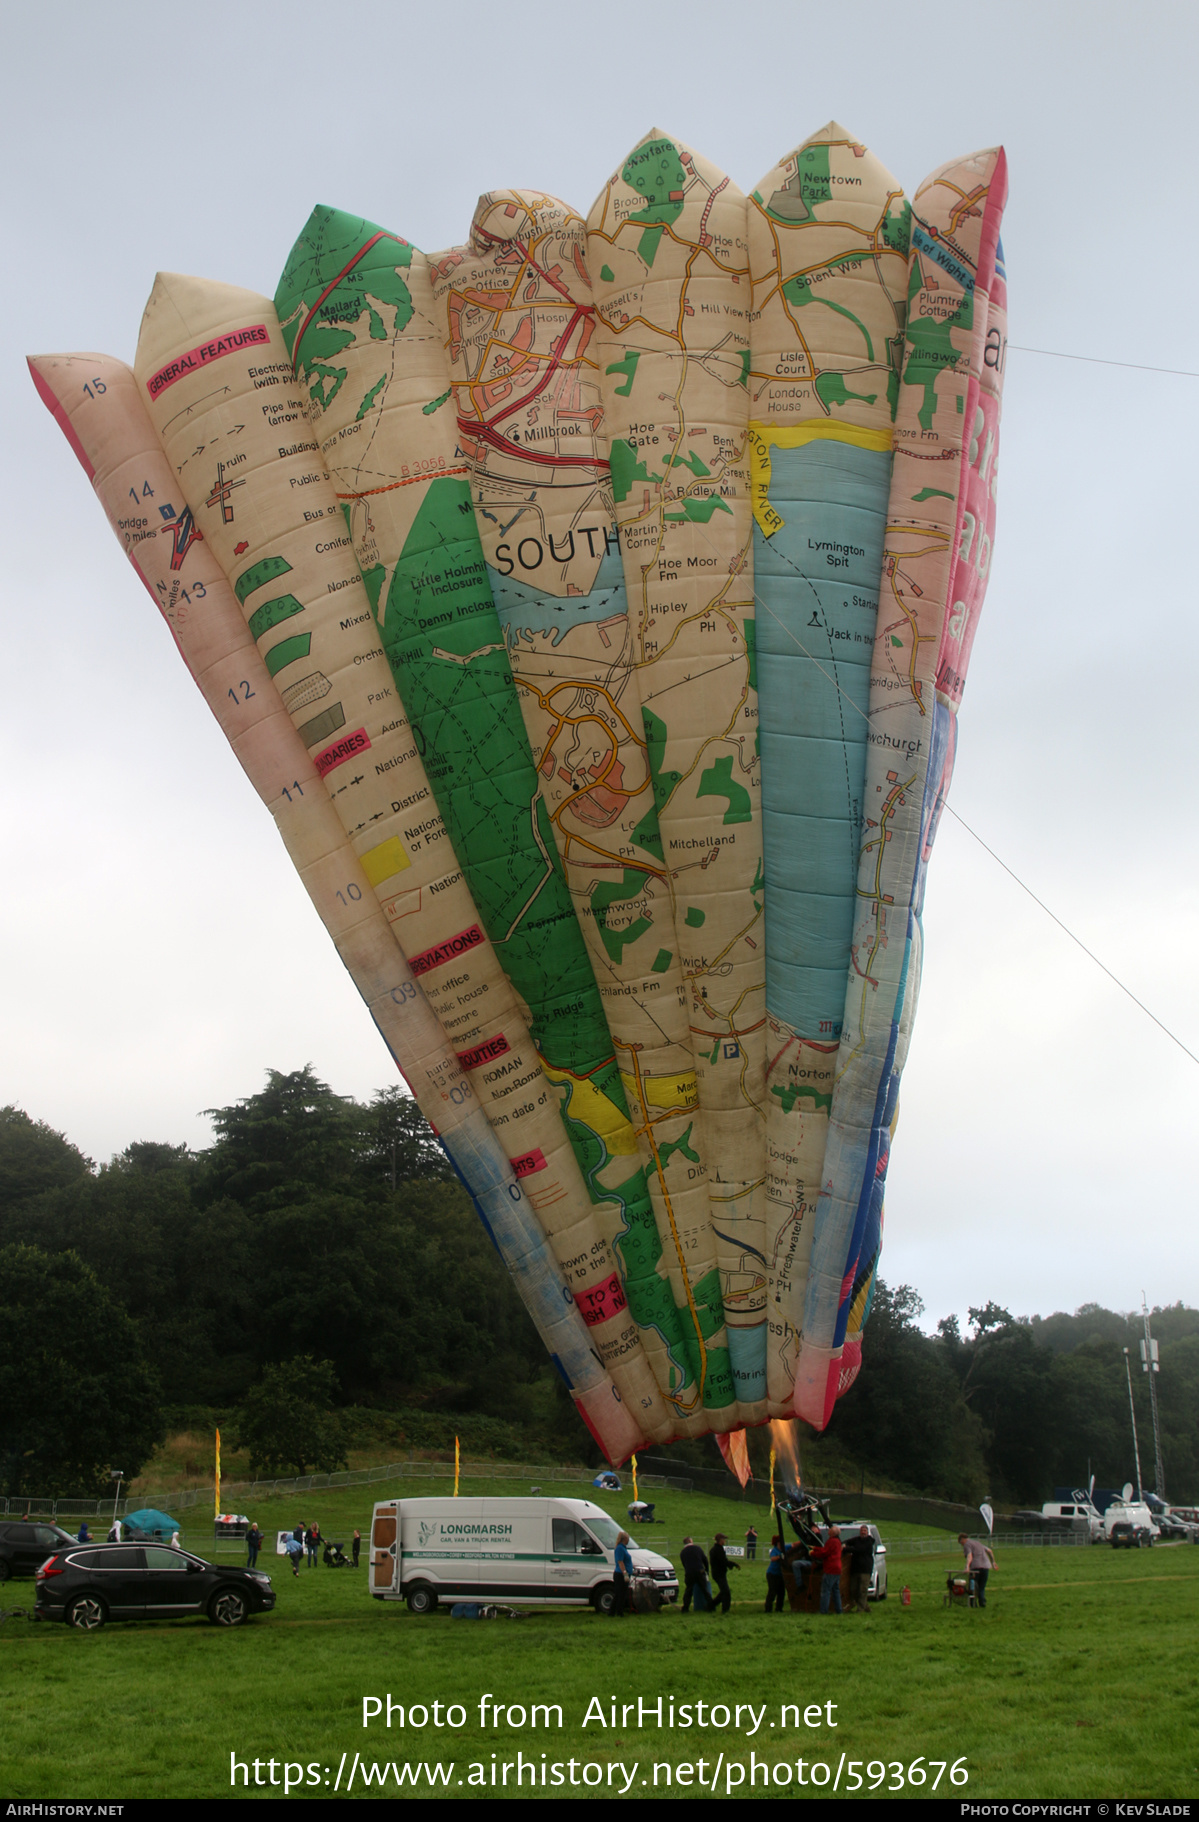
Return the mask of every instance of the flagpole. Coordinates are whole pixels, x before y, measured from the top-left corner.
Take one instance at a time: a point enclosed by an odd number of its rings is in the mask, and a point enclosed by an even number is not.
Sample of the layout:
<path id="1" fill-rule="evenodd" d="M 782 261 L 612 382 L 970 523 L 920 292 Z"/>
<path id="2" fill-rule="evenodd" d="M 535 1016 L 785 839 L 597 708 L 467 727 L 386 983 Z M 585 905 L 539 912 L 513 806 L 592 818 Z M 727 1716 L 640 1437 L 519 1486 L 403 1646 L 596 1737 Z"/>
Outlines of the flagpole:
<path id="1" fill-rule="evenodd" d="M 459 1495 L 459 1480 L 460 1460 L 459 1439 L 456 1435 L 455 1440 L 455 1455 L 454 1496 L 456 1499 Z"/>
<path id="2" fill-rule="evenodd" d="M 221 1476 L 220 1453 L 220 1432 L 218 1427 L 215 1434 L 215 1508 L 214 1517 L 219 1518 L 221 1514 Z"/>

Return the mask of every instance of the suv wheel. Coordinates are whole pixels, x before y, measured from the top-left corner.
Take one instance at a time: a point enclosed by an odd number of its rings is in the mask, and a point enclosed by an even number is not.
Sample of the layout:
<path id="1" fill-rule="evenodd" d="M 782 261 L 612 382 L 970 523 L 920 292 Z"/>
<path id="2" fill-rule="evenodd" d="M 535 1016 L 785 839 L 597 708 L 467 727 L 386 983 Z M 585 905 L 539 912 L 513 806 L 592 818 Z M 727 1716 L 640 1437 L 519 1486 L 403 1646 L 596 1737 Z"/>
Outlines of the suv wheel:
<path id="1" fill-rule="evenodd" d="M 11 1576 L 12 1572 L 11 1563 L 6 1559 L 0 1558 L 0 1583 L 6 1582 Z"/>
<path id="2" fill-rule="evenodd" d="M 434 1612 L 438 1605 L 438 1596 L 435 1590 L 426 1584 L 418 1584 L 407 1593 L 406 1600 L 409 1611 L 415 1615 L 425 1615 Z"/>
<path id="3" fill-rule="evenodd" d="M 78 1629 L 88 1631 L 97 1630 L 103 1626 L 107 1618 L 107 1613 L 103 1603 L 96 1596 L 84 1595 L 75 1599 L 67 1610 L 66 1617 L 69 1624 Z"/>
<path id="4" fill-rule="evenodd" d="M 225 1588 L 218 1591 L 211 1601 L 208 1610 L 210 1620 L 215 1624 L 226 1627 L 238 1626 L 244 1623 L 248 1615 L 249 1607 L 246 1596 L 235 1588 Z"/>

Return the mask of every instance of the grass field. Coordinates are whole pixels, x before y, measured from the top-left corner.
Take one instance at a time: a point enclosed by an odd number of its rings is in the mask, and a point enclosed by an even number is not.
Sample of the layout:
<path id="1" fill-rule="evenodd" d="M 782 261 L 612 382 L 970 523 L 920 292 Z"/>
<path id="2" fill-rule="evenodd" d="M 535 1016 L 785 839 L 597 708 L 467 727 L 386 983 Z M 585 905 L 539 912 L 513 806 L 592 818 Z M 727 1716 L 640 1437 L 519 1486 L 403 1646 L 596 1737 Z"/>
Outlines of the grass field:
<path id="1" fill-rule="evenodd" d="M 796 1795 L 800 1760 L 805 1791 L 839 1774 L 838 1791 L 894 1786 L 902 1766 L 904 1796 L 927 1790 L 941 1761 L 968 1774 L 964 1786 L 943 1772 L 937 1794 L 974 1798 L 1184 1797 L 1199 1780 L 1199 1549 L 1181 1545 L 1134 1553 L 1089 1549 L 1001 1551 L 986 1611 L 944 1610 L 940 1599 L 952 1555 L 892 1558 L 890 1599 L 863 1618 L 764 1614 L 762 1563 L 741 1568 L 730 1616 L 672 1612 L 611 1623 L 588 1612 L 527 1611 L 522 1621 L 479 1624 L 409 1616 L 402 1606 L 369 1599 L 364 1572 L 315 1569 L 294 1580 L 280 1559 L 263 1557 L 280 1595 L 276 1612 L 228 1634 L 199 1621 L 114 1625 L 92 1637 L 12 1618 L 0 1630 L 0 1790 L 7 1799 L 220 1796 L 230 1792 L 230 1753 L 262 1779 L 261 1795 L 282 1795 L 284 1776 L 304 1779 L 291 1795 L 324 1796 L 353 1772 L 356 1795 L 386 1766 L 386 1794 L 424 1762 L 448 1780 L 421 1795 L 528 1795 L 531 1764 L 538 1795 L 588 1797 L 715 1794 Z M 255 1514 L 265 1532 L 316 1517 L 328 1537 L 369 1530 L 371 1487 L 261 1503 Z M 662 1524 L 637 1542 L 743 1533 L 751 1507 L 699 1494 L 668 1493 L 657 1502 Z M 456 1704 L 452 1725 L 362 1726 L 364 1696 L 387 1697 L 404 1707 Z M 521 1484 L 469 1480 L 463 1494 L 527 1492 Z M 3 1605 L 32 1605 L 33 1583 L 8 1583 Z M 637 1700 L 663 1703 L 663 1723 L 638 1724 Z M 628 1496 L 593 1496 L 618 1517 Z M 428 1482 L 396 1490 L 425 1495 L 449 1490 Z M 521 1788 L 514 1783 L 518 1751 L 526 1768 Z M 194 1524 L 188 1543 L 207 1549 Z"/>

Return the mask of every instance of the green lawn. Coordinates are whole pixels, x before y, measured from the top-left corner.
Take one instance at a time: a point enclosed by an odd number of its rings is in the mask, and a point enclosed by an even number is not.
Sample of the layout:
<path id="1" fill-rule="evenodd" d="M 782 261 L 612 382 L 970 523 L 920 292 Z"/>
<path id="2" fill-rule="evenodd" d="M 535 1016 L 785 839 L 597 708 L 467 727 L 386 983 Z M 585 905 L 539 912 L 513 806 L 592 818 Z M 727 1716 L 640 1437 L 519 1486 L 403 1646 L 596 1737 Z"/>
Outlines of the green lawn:
<path id="1" fill-rule="evenodd" d="M 231 1634 L 197 1621 L 111 1626 L 93 1637 L 13 1619 L 0 1628 L 0 1788 L 7 1799 L 219 1796 L 230 1790 L 230 1752 L 266 1779 L 299 1765 L 304 1789 L 320 1796 L 360 1765 L 452 1764 L 445 1795 L 519 1794 L 505 1763 L 548 1769 L 543 1795 L 655 1795 L 691 1795 L 717 1773 L 721 1795 L 756 1754 L 759 1796 L 763 1765 L 777 1778 L 772 1794 L 796 1793 L 797 1759 L 808 1784 L 858 1763 L 865 1790 L 896 1762 L 962 1761 L 969 1784 L 951 1787 L 944 1772 L 938 1793 L 978 1798 L 1183 1797 L 1196 1789 L 1199 1637 L 1199 1549 L 1181 1545 L 1134 1553 L 1089 1549 L 1001 1551 L 985 1613 L 941 1607 L 948 1557 L 899 1557 L 892 1562 L 892 1597 L 864 1619 L 764 1614 L 762 1563 L 741 1569 L 730 1616 L 664 1614 L 609 1623 L 588 1612 L 529 1611 L 521 1621 L 478 1624 L 409 1616 L 402 1606 L 370 1600 L 364 1571 L 305 1570 L 297 1582 L 274 1556 L 278 1609 Z M 370 1504 L 393 1488 L 338 1490 L 261 1503 L 255 1513 L 265 1532 L 316 1516 L 328 1536 L 369 1529 Z M 751 1507 L 699 1494 L 666 1493 L 657 1503 L 664 1522 L 636 1542 L 743 1533 Z M 364 1696 L 401 1704 L 460 1704 L 464 1725 L 362 1726 Z M 679 1706 L 704 1702 L 706 1726 L 668 1727 L 617 1712 L 617 1726 L 582 1723 L 594 1697 L 610 1721 L 612 1706 L 662 1700 Z M 524 1493 L 524 1484 L 469 1481 L 463 1493 Z M 6 1584 L 3 1605 L 32 1604 L 32 1583 Z M 822 1710 L 819 1727 L 783 1717 L 783 1704 Z M 402 1483 L 401 1494 L 444 1493 L 445 1483 Z M 596 1498 L 619 1517 L 629 1494 Z M 580 1496 L 584 1489 L 556 1483 L 545 1492 Z M 194 1518 L 187 1542 L 206 1548 Z M 533 1703 L 550 1711 L 531 1725 Z"/>

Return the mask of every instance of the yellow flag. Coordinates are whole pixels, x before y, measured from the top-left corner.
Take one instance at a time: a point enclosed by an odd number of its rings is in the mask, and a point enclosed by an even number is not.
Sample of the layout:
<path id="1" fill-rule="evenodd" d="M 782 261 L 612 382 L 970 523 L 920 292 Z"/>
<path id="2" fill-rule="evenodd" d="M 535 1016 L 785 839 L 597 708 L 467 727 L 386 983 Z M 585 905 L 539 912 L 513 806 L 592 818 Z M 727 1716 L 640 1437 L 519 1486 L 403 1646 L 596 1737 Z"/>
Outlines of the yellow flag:
<path id="1" fill-rule="evenodd" d="M 459 1474 L 460 1460 L 459 1439 L 456 1435 L 455 1440 L 455 1465 L 454 1488 L 454 1498 L 458 1497 L 459 1493 Z"/>
<path id="2" fill-rule="evenodd" d="M 633 1481 L 634 1504 L 638 1501 L 637 1470 L 637 1457 L 635 1451 L 631 1457 L 631 1465 Z"/>
<path id="3" fill-rule="evenodd" d="M 215 1516 L 219 1517 L 221 1513 L 221 1477 L 220 1454 L 220 1434 L 219 1427 L 216 1431 L 215 1454 Z"/>

